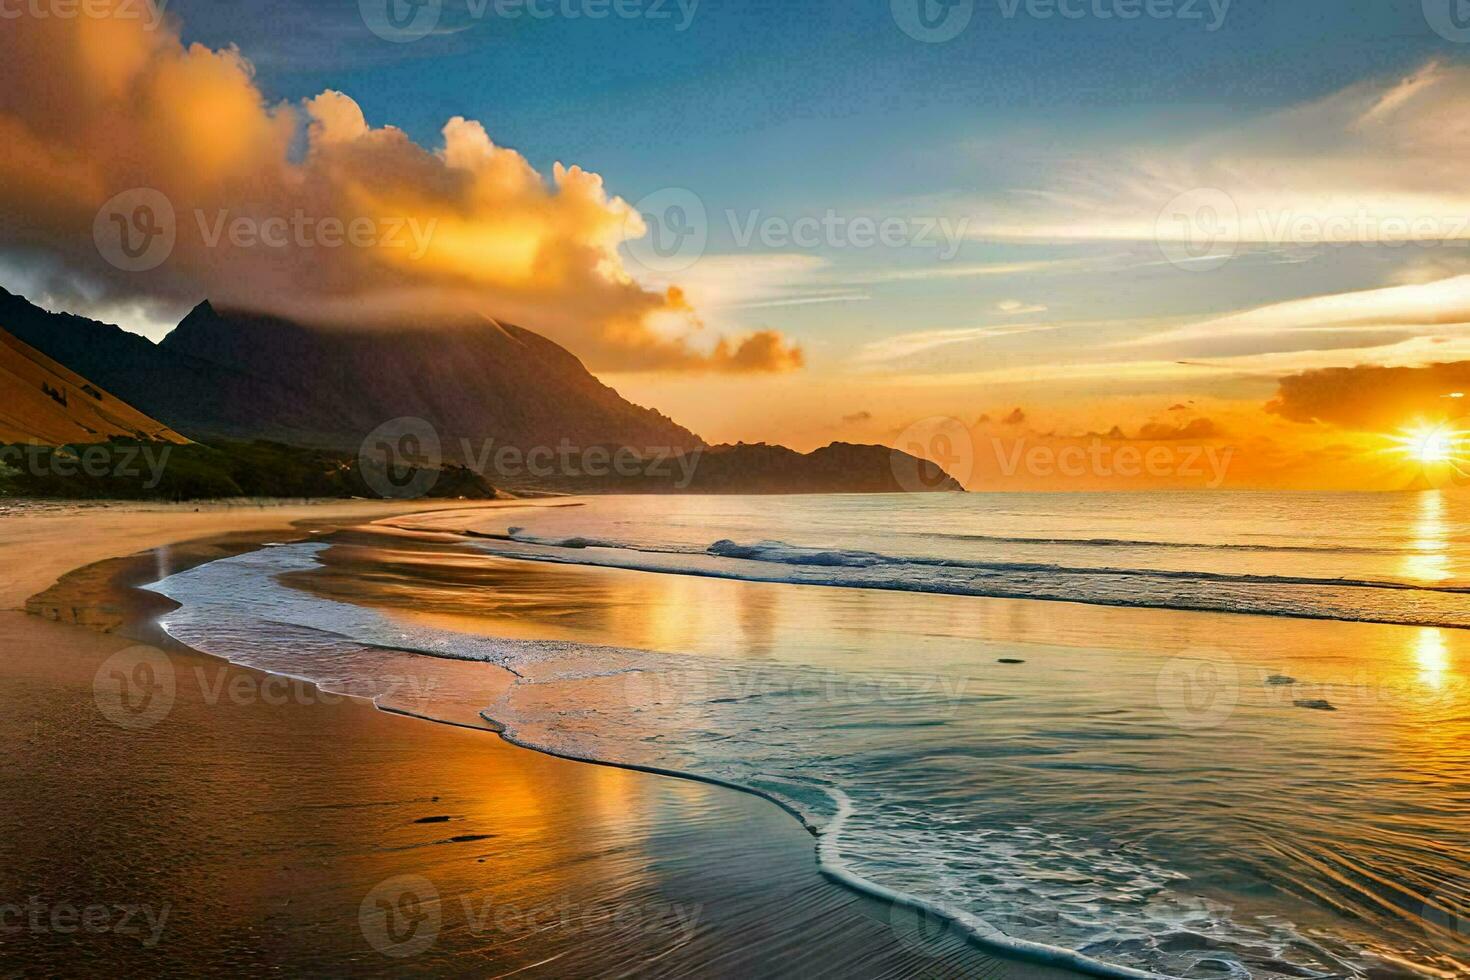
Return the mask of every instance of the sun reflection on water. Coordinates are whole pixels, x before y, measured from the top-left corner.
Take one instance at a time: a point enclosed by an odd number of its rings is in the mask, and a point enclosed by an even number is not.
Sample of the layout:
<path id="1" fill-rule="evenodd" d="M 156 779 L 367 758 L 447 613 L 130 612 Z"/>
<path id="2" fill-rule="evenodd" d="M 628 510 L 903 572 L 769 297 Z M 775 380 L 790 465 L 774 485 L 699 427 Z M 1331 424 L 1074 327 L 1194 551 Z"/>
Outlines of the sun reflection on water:
<path id="1" fill-rule="evenodd" d="M 1437 690 L 1443 687 L 1450 671 L 1450 657 L 1445 637 L 1442 630 L 1437 627 L 1419 630 L 1414 647 L 1414 656 L 1419 668 L 1419 677 L 1424 684 Z"/>
<path id="2" fill-rule="evenodd" d="M 1419 493 L 1417 514 L 1413 530 L 1415 536 L 1410 544 L 1414 552 L 1404 560 L 1404 574 L 1408 577 L 1421 580 L 1438 582 L 1451 578 L 1449 538 L 1449 526 L 1446 516 L 1446 505 L 1442 491 Z"/>

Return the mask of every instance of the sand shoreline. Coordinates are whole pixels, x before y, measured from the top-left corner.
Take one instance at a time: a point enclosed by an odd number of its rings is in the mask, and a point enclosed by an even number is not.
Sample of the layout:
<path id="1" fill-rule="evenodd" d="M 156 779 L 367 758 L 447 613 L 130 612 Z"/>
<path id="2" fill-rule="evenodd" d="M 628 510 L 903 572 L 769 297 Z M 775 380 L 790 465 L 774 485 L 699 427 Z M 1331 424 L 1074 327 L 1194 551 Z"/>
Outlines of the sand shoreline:
<path id="1" fill-rule="evenodd" d="M 355 766 L 286 764 L 285 779 L 315 799 L 327 785 L 346 798 L 383 779 L 375 747 L 385 739 L 412 762 L 392 769 L 390 810 L 451 810 L 449 793 L 470 794 L 489 831 L 409 841 L 402 849 L 492 847 L 473 861 L 403 861 L 397 848 L 384 853 L 374 834 L 436 827 L 437 811 L 388 827 L 334 825 L 333 868 L 268 888 L 245 888 L 232 910 L 189 908 L 164 934 L 183 933 L 184 943 L 143 945 L 120 931 L 99 935 L 92 949 L 80 954 L 53 931 L 0 937 L 0 966 L 80 973 L 95 953 L 108 963 L 211 969 L 219 964 L 200 952 L 220 930 L 254 931 L 281 917 L 317 936 L 328 922 L 333 939 L 310 950 L 282 938 L 246 951 L 243 962 L 264 966 L 265 951 L 301 969 L 432 972 L 512 969 L 560 975 L 604 973 L 610 955 L 632 972 L 768 973 L 875 975 L 1058 976 L 1059 972 L 996 960 L 948 935 L 928 936 L 912 917 L 892 919 L 886 906 L 822 881 L 811 855 L 811 838 L 783 812 L 756 797 L 681 780 L 559 760 L 484 735 L 318 694 L 268 703 L 262 674 L 179 648 L 167 652 L 179 661 L 177 699 L 167 723 L 137 734 L 74 711 L 86 706 L 97 665 L 138 639 L 169 647 L 161 630 L 149 628 L 148 592 L 119 593 L 118 578 L 142 581 L 168 572 L 160 563 L 208 560 L 281 534 L 302 537 L 301 521 L 321 526 L 467 504 L 447 501 L 442 507 L 356 503 L 261 509 L 105 508 L 93 508 L 0 519 L 9 526 L 0 553 L 14 571 L 0 585 L 0 651 L 5 723 L 12 737 L 79 723 L 90 741 L 117 749 L 139 740 L 194 776 L 184 794 L 225 795 L 197 815 L 230 827 L 233 840 L 253 840 L 258 818 L 231 819 L 258 794 L 191 758 L 190 740 L 165 731 L 178 722 L 194 722 L 204 732 L 228 717 L 233 736 L 223 757 L 232 765 L 279 741 L 274 724 L 300 737 L 286 741 L 354 757 Z M 26 742 L 33 755 L 0 783 L 8 841 L 20 845 L 44 815 L 88 838 L 96 835 L 97 808 L 109 816 L 102 837 L 130 828 L 114 849 L 134 850 L 138 832 L 159 848 L 174 822 L 138 830 L 155 811 L 111 800 L 119 774 L 81 763 L 34 737 Z M 406 879 L 429 880 L 439 917 L 433 942 L 410 959 L 390 940 L 383 955 L 380 917 L 363 909 L 374 886 Z M 23 893 L 82 906 L 48 883 L 113 880 L 92 841 L 45 849 L 63 855 L 61 875 L 18 851 L 0 880 L 0 900 Z M 549 893 L 583 911 L 527 936 L 496 928 L 488 938 L 473 916 L 450 914 L 473 898 L 500 908 L 542 908 Z M 611 910 L 648 924 L 681 901 L 703 911 L 703 924 L 672 944 L 658 930 L 595 932 L 587 924 Z M 500 819 L 556 801 L 563 818 L 554 830 L 539 825 L 514 846 L 493 847 Z M 488 760 L 465 766 L 425 802 L 424 772 L 440 771 L 445 754 Z M 523 861 L 528 851 L 546 857 L 510 886 L 503 875 L 484 876 L 484 865 Z M 315 852 L 322 842 L 284 836 L 256 843 L 298 858 Z M 487 770 L 518 794 L 514 806 L 477 796 Z M 55 590 L 32 605 L 57 623 L 21 613 L 15 607 L 66 575 L 71 598 Z M 288 793 L 278 800 L 295 822 L 316 823 L 304 801 Z M 258 692 L 244 703 L 209 703 L 209 693 L 235 687 Z M 80 787 L 95 790 L 93 811 L 73 812 L 63 801 Z M 610 792 L 625 812 L 582 820 L 565 814 L 600 812 Z M 623 867 L 629 850 L 658 856 L 651 867 Z M 39 711 L 53 694 L 71 702 L 73 711 Z M 216 874 L 228 874 L 215 856 L 190 855 Z M 640 901 L 609 906 L 607 896 L 636 894 Z M 71 772 L 70 782 L 48 795 L 59 770 Z M 260 774 L 273 783 L 283 776 L 267 764 Z M 147 877 L 149 870 L 126 861 L 130 874 Z M 96 562 L 134 555 L 103 570 Z M 128 786 L 150 782 L 123 775 Z"/>

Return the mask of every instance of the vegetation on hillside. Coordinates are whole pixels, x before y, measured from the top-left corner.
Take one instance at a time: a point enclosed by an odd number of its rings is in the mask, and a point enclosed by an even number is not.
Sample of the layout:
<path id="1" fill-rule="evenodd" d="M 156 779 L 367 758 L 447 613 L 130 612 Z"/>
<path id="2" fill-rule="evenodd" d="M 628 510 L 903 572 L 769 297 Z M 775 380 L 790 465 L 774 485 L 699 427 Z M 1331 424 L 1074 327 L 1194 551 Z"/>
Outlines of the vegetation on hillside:
<path id="1" fill-rule="evenodd" d="M 0 497 L 79 499 L 188 500 L 245 497 L 313 498 L 348 498 L 419 497 L 487 499 L 496 496 L 494 488 L 471 470 L 450 466 L 437 471 L 403 467 L 389 467 L 339 453 L 293 447 L 267 441 L 175 445 L 164 443 L 118 440 L 99 444 L 56 447 L 33 445 L 0 445 Z"/>

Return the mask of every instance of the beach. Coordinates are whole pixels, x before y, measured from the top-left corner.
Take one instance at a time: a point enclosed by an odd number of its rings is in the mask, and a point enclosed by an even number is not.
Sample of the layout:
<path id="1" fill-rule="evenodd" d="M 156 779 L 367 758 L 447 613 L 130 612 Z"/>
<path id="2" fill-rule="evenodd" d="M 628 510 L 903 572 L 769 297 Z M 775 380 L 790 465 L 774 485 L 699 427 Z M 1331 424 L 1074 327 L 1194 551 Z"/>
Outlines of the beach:
<path id="1" fill-rule="evenodd" d="M 345 524 L 426 509 L 426 505 L 333 503 L 270 507 L 47 506 L 1 516 L 0 729 L 13 750 L 1 784 L 0 974 L 78 975 L 99 969 L 160 974 L 326 972 L 561 976 L 624 975 L 1061 976 L 1059 971 L 991 958 L 926 917 L 862 897 L 818 874 L 811 835 L 789 814 L 758 796 L 687 780 L 566 761 L 508 745 L 488 730 L 425 721 L 192 652 L 157 630 L 151 620 L 171 603 L 129 587 L 214 559 Z M 121 713 L 108 678 L 162 655 L 171 673 L 166 712 Z M 71 571 L 106 563 L 68 578 L 25 613 L 25 602 Z"/>
<path id="2" fill-rule="evenodd" d="M 216 969 L 557 975 L 1098 976 L 1455 977 L 1467 960 L 1463 879 L 1467 632 L 1452 625 L 1401 625 L 1457 612 L 1454 581 L 1467 557 L 1451 532 L 1460 500 L 1341 498 L 1333 530 L 1296 531 L 1298 498 L 1229 498 L 1208 543 L 1193 543 L 1191 501 L 1122 496 L 1070 499 L 976 495 L 941 503 L 894 498 L 563 498 L 531 501 L 187 507 L 49 505 L 5 516 L 0 726 L 20 750 L 0 789 L 7 847 L 0 886 L 0 964 L 28 973 L 104 963 L 174 974 Z M 1117 536 L 1069 537 L 1065 521 Z"/>
<path id="3" fill-rule="evenodd" d="M 1464 973 L 1470 895 L 1464 891 L 1467 665 L 1462 582 L 1470 556 L 1460 535 L 1464 498 L 1429 494 L 1051 495 L 585 498 L 394 517 L 161 574 L 145 591 L 178 604 L 159 618 L 170 636 L 226 660 L 374 698 L 386 710 L 501 731 L 504 740 L 554 755 L 740 788 L 768 799 L 815 835 L 810 857 L 826 879 L 933 915 L 943 935 L 1104 975 L 1443 977 Z"/>

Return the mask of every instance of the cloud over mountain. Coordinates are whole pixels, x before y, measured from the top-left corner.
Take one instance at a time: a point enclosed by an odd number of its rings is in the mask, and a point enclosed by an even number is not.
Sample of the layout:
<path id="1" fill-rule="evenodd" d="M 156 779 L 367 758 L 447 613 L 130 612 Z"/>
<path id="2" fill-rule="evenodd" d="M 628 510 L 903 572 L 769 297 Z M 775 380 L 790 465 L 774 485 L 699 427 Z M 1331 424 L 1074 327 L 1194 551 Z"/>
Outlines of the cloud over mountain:
<path id="1" fill-rule="evenodd" d="M 223 305 L 336 323 L 383 321 L 420 323 L 472 311 L 525 323 L 567 345 L 598 369 L 780 371 L 800 366 L 801 354 L 773 331 L 699 343 L 700 321 L 677 287 L 648 288 L 633 279 L 619 259 L 618 245 L 645 232 L 641 217 L 593 172 L 557 163 L 548 182 L 518 151 L 495 144 L 481 123 L 457 117 L 447 121 L 438 148 L 419 146 L 397 127 L 371 127 L 354 99 L 332 90 L 298 104 L 269 104 L 241 51 L 184 44 L 177 23 L 137 16 L 147 5 L 100 0 L 115 15 L 9 19 L 0 42 L 0 199 L 0 262 L 42 272 L 46 291 L 61 300 L 143 304 L 176 309 L 208 296 Z M 126 234 L 141 247 L 167 228 L 174 236 L 167 257 L 151 268 L 130 270 L 108 262 L 98 239 Z"/>

